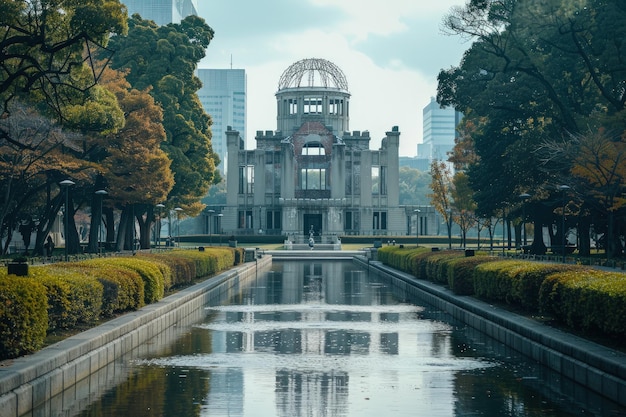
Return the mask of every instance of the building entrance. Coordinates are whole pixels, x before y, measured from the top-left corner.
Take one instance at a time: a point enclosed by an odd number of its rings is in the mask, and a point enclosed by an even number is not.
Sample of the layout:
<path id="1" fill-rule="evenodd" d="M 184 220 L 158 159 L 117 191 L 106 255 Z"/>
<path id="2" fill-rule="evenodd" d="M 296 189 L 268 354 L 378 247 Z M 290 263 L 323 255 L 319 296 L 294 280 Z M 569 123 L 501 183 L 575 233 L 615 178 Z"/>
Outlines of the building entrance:
<path id="1" fill-rule="evenodd" d="M 322 214 L 303 214 L 304 226 L 303 234 L 309 237 L 312 231 L 314 236 L 321 236 L 322 232 Z"/>

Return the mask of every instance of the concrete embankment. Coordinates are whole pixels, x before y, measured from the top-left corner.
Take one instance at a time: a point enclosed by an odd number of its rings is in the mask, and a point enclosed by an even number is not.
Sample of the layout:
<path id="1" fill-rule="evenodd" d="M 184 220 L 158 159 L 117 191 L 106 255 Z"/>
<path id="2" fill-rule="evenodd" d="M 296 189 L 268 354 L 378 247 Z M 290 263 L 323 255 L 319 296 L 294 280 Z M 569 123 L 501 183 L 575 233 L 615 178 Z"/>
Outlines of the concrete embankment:
<path id="1" fill-rule="evenodd" d="M 417 279 L 411 275 L 387 267 L 381 263 L 363 258 L 358 258 L 360 262 L 388 277 L 406 294 L 410 294 L 448 313 L 456 319 L 484 333 L 498 341 L 518 351 L 567 378 L 621 405 L 626 405 L 626 354 L 543 324 L 535 320 L 512 313 L 471 297 L 459 296 L 440 286 L 430 282 Z"/>
<path id="2" fill-rule="evenodd" d="M 205 307 L 210 303 L 217 303 L 235 293 L 250 279 L 254 279 L 258 271 L 271 266 L 271 256 L 263 256 L 167 297 L 158 302 L 110 321 L 102 325 L 68 338 L 31 355 L 16 359 L 6 366 L 0 368 L 0 417 L 19 417 L 38 407 L 86 378 L 92 377 L 108 366 L 131 352 L 145 347 L 151 339 L 198 321 L 205 313 Z"/>

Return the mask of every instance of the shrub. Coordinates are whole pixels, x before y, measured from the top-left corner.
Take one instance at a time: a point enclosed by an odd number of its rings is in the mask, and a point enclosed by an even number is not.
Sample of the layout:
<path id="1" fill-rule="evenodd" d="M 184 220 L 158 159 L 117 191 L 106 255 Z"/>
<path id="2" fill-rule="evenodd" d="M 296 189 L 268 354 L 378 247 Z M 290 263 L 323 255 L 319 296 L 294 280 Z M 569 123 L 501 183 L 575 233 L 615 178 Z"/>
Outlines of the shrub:
<path id="1" fill-rule="evenodd" d="M 46 288 L 31 278 L 9 276 L 0 277 L 0 359 L 13 358 L 36 351 L 44 345 L 48 324 Z"/>
<path id="2" fill-rule="evenodd" d="M 529 311 L 537 311 L 539 308 L 539 295 L 541 286 L 546 277 L 556 272 L 577 270 L 580 271 L 580 267 L 572 265 L 543 263 L 531 262 L 524 262 L 523 266 L 515 270 L 513 276 L 511 299 L 513 301 Z"/>
<path id="3" fill-rule="evenodd" d="M 46 266 L 31 267 L 33 277 L 47 288 L 49 308 L 48 312 L 49 316 L 50 330 L 57 328 L 68 329 L 79 323 L 91 324 L 98 320 L 101 314 L 103 294 L 103 285 L 96 280 L 66 266 L 68 264 L 55 264 Z"/>
<path id="4" fill-rule="evenodd" d="M 93 261 L 105 261 L 106 263 L 130 269 L 138 273 L 141 277 L 144 283 L 144 303 L 149 304 L 160 300 L 164 295 L 165 278 L 159 268 L 155 263 L 145 259 L 140 259 L 140 257 L 116 257 Z"/>
<path id="5" fill-rule="evenodd" d="M 455 294 L 462 295 L 474 295 L 474 283 L 473 281 L 474 271 L 477 265 L 488 262 L 493 262 L 497 260 L 497 258 L 488 256 L 475 256 L 469 257 L 457 258 L 450 260 L 448 267 L 448 284 L 450 288 Z"/>
<path id="6" fill-rule="evenodd" d="M 547 277 L 540 289 L 540 307 L 541 311 L 552 315 L 572 328 L 595 333 L 599 332 L 620 337 L 626 336 L 626 291 L 626 275 L 622 273 L 601 271 L 590 269 L 558 272 Z"/>
<path id="7" fill-rule="evenodd" d="M 474 285 L 474 292 L 476 296 L 484 299 L 507 302 L 511 301 L 513 282 L 512 277 L 519 268 L 523 268 L 527 261 L 507 260 L 501 260 L 499 261 L 489 262 L 478 265 L 474 271 L 473 279 Z"/>
<path id="8" fill-rule="evenodd" d="M 67 267 L 80 272 L 97 280 L 103 285 L 103 290 L 102 313 L 103 317 L 110 317 L 117 313 L 132 310 L 137 310 L 145 305 L 144 284 L 140 274 L 131 269 L 92 260 L 87 260 L 80 262 L 67 264 Z"/>

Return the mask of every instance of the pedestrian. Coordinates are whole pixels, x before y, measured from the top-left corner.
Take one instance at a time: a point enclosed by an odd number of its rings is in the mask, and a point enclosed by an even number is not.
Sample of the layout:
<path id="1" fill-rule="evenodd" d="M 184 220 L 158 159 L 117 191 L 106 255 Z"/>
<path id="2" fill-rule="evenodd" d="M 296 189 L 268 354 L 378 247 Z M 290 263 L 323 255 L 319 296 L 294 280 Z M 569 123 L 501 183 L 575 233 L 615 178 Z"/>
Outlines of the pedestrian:
<path id="1" fill-rule="evenodd" d="M 47 239 L 46 244 L 45 242 L 44 247 L 45 253 L 47 257 L 51 257 L 55 246 L 54 242 L 51 236 L 48 236 Z"/>

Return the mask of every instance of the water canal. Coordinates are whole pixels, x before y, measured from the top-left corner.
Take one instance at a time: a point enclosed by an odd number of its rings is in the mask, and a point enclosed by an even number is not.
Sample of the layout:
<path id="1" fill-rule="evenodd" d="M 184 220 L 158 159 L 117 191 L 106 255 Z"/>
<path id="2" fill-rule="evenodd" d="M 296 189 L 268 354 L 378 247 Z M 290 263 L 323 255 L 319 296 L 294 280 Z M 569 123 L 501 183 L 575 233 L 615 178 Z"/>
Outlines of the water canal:
<path id="1" fill-rule="evenodd" d="M 205 316 L 193 327 L 177 330 L 173 342 L 151 347 L 141 354 L 126 358 L 86 387 L 80 387 L 53 400 L 46 408 L 55 416 L 160 416 L 167 417 L 218 416 L 466 416 L 538 416 L 545 417 L 626 415 L 626 410 L 604 400 L 523 357 L 428 305 L 404 297 L 384 278 L 350 261 L 324 261 L 275 261 L 269 271 L 258 275 L 251 284 L 231 295 L 228 304 L 207 307 Z"/>

